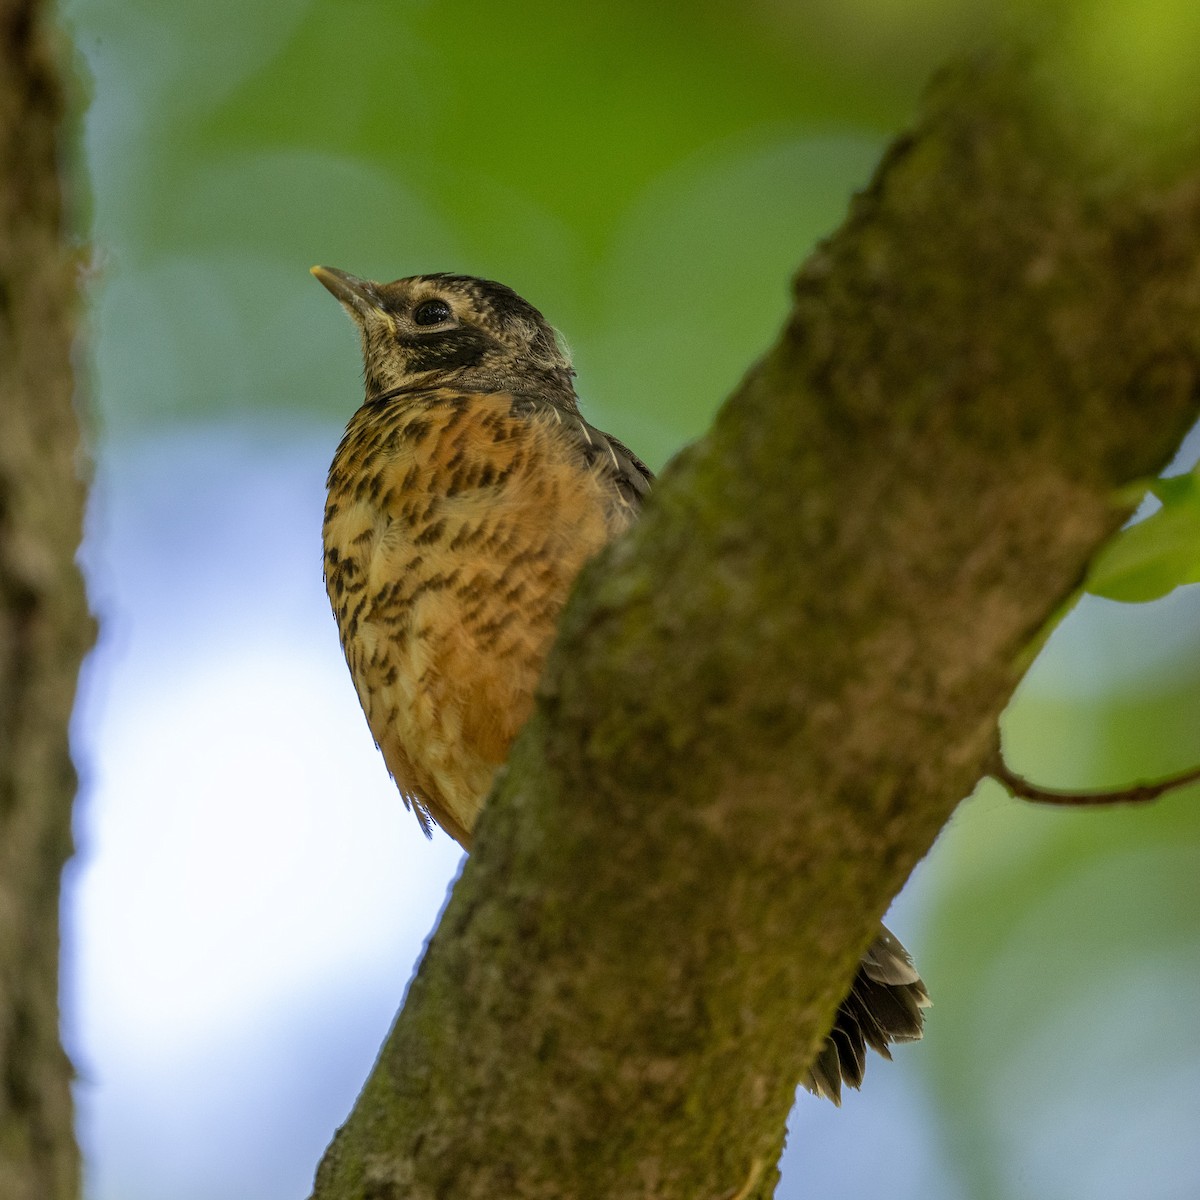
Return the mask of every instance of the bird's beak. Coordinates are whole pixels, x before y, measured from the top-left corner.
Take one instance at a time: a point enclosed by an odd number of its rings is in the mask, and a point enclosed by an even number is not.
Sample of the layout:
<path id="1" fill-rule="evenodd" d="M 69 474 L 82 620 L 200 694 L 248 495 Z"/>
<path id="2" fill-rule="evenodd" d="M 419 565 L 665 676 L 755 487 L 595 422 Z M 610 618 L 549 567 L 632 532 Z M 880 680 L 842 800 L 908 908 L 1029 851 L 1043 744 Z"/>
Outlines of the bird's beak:
<path id="1" fill-rule="evenodd" d="M 358 321 L 385 315 L 376 284 L 335 268 L 317 265 L 310 268 L 310 272 Z"/>

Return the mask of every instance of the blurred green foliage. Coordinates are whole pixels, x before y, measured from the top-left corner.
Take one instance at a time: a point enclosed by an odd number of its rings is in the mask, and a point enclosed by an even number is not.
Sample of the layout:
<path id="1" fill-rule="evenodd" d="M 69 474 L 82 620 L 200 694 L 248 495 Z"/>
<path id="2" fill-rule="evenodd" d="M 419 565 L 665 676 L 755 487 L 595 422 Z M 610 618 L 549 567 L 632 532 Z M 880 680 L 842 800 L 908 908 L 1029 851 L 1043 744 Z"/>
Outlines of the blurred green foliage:
<path id="1" fill-rule="evenodd" d="M 504 279 L 540 306 L 572 343 L 588 412 L 657 465 L 701 429 L 744 370 L 768 346 L 786 311 L 788 278 L 816 240 L 836 226 L 852 192 L 865 184 L 887 137 L 911 119 L 921 79 L 945 55 L 1012 23 L 1042 31 L 1060 73 L 1097 112 L 1135 127 L 1190 127 L 1196 96 L 1200 9 L 1185 0 L 1075 0 L 1064 2 L 757 0 L 735 7 L 700 1 L 501 4 L 487 0 L 275 0 L 269 5 L 171 0 L 65 0 L 64 14 L 91 83 L 83 140 L 91 196 L 80 217 L 95 245 L 93 304 L 95 395 L 107 438 L 135 439 L 172 424 L 223 421 L 339 424 L 358 403 L 353 332 L 306 271 L 316 261 L 384 279 L 427 270 L 460 270 Z M 1200 1107 L 1200 1042 L 1182 1014 L 1200 997 L 1200 802 L 1193 791 L 1145 811 L 1047 814 L 984 791 L 964 808 L 933 855 L 922 886 L 930 932 L 915 942 L 936 1000 L 921 1058 L 949 1157 L 971 1197 L 1156 1195 L 1154 1170 L 1200 1184 L 1200 1168 L 1173 1115 Z M 1200 607 L 1188 593 L 1119 620 L 1094 605 L 1057 632 L 1010 713 L 1006 736 L 1016 767 L 1041 783 L 1114 784 L 1200 760 Z M 1121 1170 L 1093 1171 L 1107 1144 L 1145 1186 L 1125 1191 Z M 1074 1140 L 1054 1142 L 1069 1111 Z M 1112 1142 L 1113 1125 L 1138 1136 Z"/>
<path id="2" fill-rule="evenodd" d="M 864 78 L 853 88 L 814 55 L 798 59 L 773 37 L 771 11 L 734 23 L 716 6 L 608 4 L 574 10 L 552 3 L 283 3 L 257 13 L 233 4 L 195 7 L 76 0 L 67 11 L 95 83 L 86 136 L 98 250 L 99 390 L 109 424 L 286 408 L 349 411 L 355 345 L 303 271 L 317 260 L 383 279 L 445 268 L 502 278 L 543 308 L 576 349 L 583 393 L 607 413 L 628 410 L 631 435 L 658 461 L 703 424 L 753 356 L 767 345 L 785 310 L 787 279 L 806 247 L 836 224 L 849 192 L 866 181 L 886 132 L 905 117 L 912 92 Z"/>
<path id="3" fill-rule="evenodd" d="M 931 856 L 926 877 L 931 947 L 923 962 L 936 1002 L 924 1062 L 937 1098 L 941 1138 L 972 1200 L 1042 1197 L 1190 1196 L 1200 1171 L 1192 1130 L 1200 1088 L 1200 1051 L 1194 1022 L 1200 980 L 1200 790 L 1194 787 L 1169 795 L 1152 808 L 1054 809 L 1021 804 L 987 781 L 959 810 Z M 1072 659 L 1103 675 L 1081 646 L 1051 646 L 1020 694 L 1005 718 L 1005 745 L 1011 762 L 1048 785 L 1097 789 L 1184 770 L 1199 759 L 1200 691 L 1195 670 L 1197 604 L 1180 604 L 1177 627 L 1155 639 L 1152 623 L 1130 636 L 1129 656 L 1160 641 L 1185 644 L 1190 658 L 1181 671 L 1162 664 L 1100 683 L 1089 693 L 1072 688 Z M 1106 623 L 1095 613 L 1063 628 L 1065 641 L 1090 640 Z M 1109 633 L 1142 625 L 1127 609 L 1109 624 Z"/>

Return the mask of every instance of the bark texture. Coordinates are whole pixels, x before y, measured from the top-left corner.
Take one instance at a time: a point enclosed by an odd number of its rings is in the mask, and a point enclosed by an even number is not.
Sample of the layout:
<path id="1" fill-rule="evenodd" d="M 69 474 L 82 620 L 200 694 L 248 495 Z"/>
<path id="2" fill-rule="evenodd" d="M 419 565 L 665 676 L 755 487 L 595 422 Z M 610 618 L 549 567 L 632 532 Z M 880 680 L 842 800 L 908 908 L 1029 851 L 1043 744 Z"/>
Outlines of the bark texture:
<path id="1" fill-rule="evenodd" d="M 64 108 L 57 66 L 41 23 L 42 5 L 32 0 L 0 0 L 0 1195 L 6 1200 L 67 1200 L 79 1194 L 79 1167 L 72 1129 L 71 1070 L 58 1035 L 59 876 L 70 849 L 70 816 L 76 781 L 68 750 L 68 727 L 80 662 L 93 636 L 75 555 L 80 540 L 83 498 L 71 362 L 75 299 L 74 270 L 65 243 L 59 155 Z"/>
<path id="2" fill-rule="evenodd" d="M 915 130 L 895 145 L 845 224 L 796 278 L 794 310 L 777 346 L 749 374 L 708 435 L 674 461 L 634 531 L 589 567 L 566 615 L 539 703 L 479 828 L 477 842 L 374 1072 L 316 1176 L 318 1200 L 629 1198 L 740 1200 L 770 1196 L 794 1091 L 887 905 L 985 767 L 1028 647 L 1079 584 L 1090 554 L 1129 514 L 1113 500 L 1117 489 L 1162 467 L 1197 414 L 1200 367 L 1200 174 L 1123 182 L 1075 149 L 1076 137 L 1010 62 L 975 63 L 939 81 Z"/>

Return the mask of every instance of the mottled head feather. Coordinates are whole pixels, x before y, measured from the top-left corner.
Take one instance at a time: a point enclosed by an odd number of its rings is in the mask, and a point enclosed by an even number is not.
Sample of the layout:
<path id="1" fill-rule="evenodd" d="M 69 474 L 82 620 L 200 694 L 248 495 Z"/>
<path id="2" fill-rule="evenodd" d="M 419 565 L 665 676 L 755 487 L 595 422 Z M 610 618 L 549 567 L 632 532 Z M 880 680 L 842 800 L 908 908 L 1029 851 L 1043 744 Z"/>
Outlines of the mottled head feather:
<path id="1" fill-rule="evenodd" d="M 470 276 L 444 273 L 420 275 L 381 284 L 326 267 L 315 267 L 312 272 L 346 308 L 361 332 L 367 400 L 401 389 L 450 386 L 469 392 L 533 391 L 572 409 L 576 407 L 570 360 L 565 347 L 539 310 L 504 284 Z"/>

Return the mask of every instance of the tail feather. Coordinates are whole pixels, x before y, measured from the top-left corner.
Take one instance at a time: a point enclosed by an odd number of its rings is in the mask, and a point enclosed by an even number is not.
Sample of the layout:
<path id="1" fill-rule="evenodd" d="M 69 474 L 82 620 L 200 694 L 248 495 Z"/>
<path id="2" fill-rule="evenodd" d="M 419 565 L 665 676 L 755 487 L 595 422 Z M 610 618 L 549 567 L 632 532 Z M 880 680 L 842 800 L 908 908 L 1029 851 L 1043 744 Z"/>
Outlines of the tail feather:
<path id="1" fill-rule="evenodd" d="M 930 1004 L 928 993 L 907 951 L 887 929 L 881 926 L 879 936 L 864 955 L 850 993 L 840 1006 L 828 1038 L 803 1083 L 809 1091 L 840 1104 L 842 1085 L 860 1088 L 865 1070 L 867 1046 L 890 1059 L 890 1043 L 919 1040 L 923 1034 L 924 1011 Z"/>

